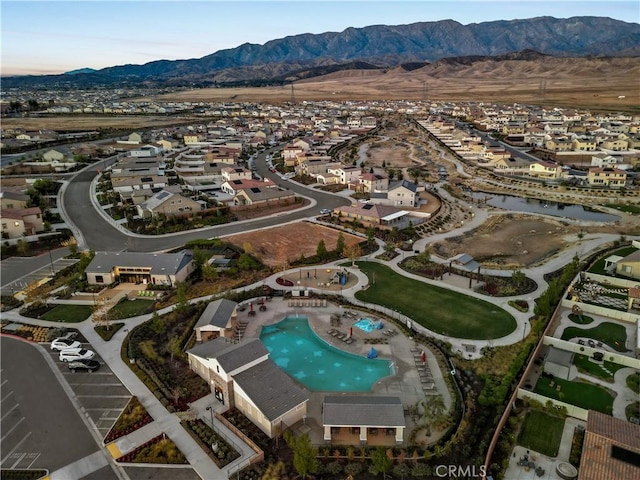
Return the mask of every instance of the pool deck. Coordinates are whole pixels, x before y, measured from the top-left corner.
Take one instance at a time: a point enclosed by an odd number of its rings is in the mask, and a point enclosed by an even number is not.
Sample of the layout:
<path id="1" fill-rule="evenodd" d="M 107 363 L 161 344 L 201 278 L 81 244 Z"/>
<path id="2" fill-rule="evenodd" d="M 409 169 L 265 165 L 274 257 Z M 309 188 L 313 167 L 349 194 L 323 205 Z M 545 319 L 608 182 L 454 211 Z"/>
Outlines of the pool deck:
<path id="1" fill-rule="evenodd" d="M 254 304 L 255 315 L 249 316 L 249 308 L 238 312 L 238 321 L 247 325 L 242 339 L 259 338 L 262 326 L 277 323 L 287 316 L 303 316 L 307 318 L 312 329 L 322 340 L 337 348 L 358 355 L 365 356 L 373 346 L 378 352 L 378 358 L 387 359 L 393 362 L 395 374 L 381 379 L 375 384 L 371 392 L 344 393 L 347 395 L 369 395 L 396 396 L 400 398 L 405 409 L 423 400 L 429 395 L 441 394 L 447 407 L 451 405 L 451 398 L 441 371 L 433 354 L 423 346 L 415 343 L 411 337 L 407 337 L 391 321 L 381 317 L 373 317 L 368 313 L 360 312 L 352 308 L 346 309 L 339 305 L 327 302 L 325 307 L 311 306 L 289 306 L 290 300 L 276 297 L 271 301 L 265 303 L 266 311 L 259 311 Z M 306 423 L 312 443 L 323 444 L 322 411 L 322 402 L 325 395 L 332 392 L 311 392 Z M 351 325 L 362 317 L 379 318 L 384 322 L 384 329 L 367 332 Z M 355 342 L 348 344 L 329 333 L 333 329 L 348 335 L 352 332 Z M 406 415 L 405 442 L 414 426 L 411 418 Z M 422 367 L 421 353 L 424 348 L 426 355 L 426 366 Z M 384 335 L 389 330 L 397 331 L 392 335 Z M 433 388 L 425 391 L 425 386 L 429 387 L 429 383 L 433 383 Z M 336 325 L 336 318 L 340 318 L 340 326 Z M 378 341 L 387 343 L 369 343 Z M 296 303 L 304 304 L 304 300 Z M 351 311 L 351 315 L 344 314 Z"/>

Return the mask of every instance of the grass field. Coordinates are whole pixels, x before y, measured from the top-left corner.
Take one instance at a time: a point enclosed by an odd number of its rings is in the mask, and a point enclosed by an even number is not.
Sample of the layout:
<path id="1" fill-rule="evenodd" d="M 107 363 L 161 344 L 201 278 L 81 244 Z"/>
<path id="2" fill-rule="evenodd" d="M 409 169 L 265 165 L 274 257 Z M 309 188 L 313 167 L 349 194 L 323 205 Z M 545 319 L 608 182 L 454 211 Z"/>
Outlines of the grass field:
<path id="1" fill-rule="evenodd" d="M 66 323 L 77 323 L 85 320 L 92 314 L 92 307 L 88 305 L 58 305 L 51 310 L 41 316 L 43 320 Z"/>
<path id="2" fill-rule="evenodd" d="M 119 303 L 109 310 L 109 320 L 115 320 L 128 318 L 138 316 L 147 313 L 148 309 L 154 302 L 153 300 L 143 299 L 135 299 Z"/>
<path id="3" fill-rule="evenodd" d="M 509 313 L 489 302 L 404 277 L 394 272 L 388 267 L 374 263 L 358 262 L 359 267 L 369 277 L 370 285 L 367 289 L 356 293 L 356 299 L 363 301 L 381 305 L 400 312 L 431 331 L 457 338 L 476 339 L 490 339 L 503 337 L 516 329 L 516 321 Z"/>
<path id="4" fill-rule="evenodd" d="M 626 338 L 627 340 L 626 329 L 621 325 L 615 324 L 608 322 L 604 322 L 597 326 L 590 329 L 584 329 L 576 327 L 568 327 L 564 330 L 561 338 L 564 340 L 569 340 L 576 337 L 584 337 L 603 342 L 616 350 L 620 352 L 626 352 Z"/>
<path id="5" fill-rule="evenodd" d="M 558 453 L 565 421 L 563 418 L 552 416 L 540 411 L 532 410 L 527 413 L 518 441 L 519 445 L 537 452 L 554 458 Z"/>
<path id="6" fill-rule="evenodd" d="M 607 254 L 605 255 L 596 262 L 594 264 L 588 271 L 592 273 L 599 274 L 605 274 L 605 258 L 606 258 L 612 255 L 617 255 L 623 257 L 627 256 L 634 252 L 638 249 L 632 246 L 628 246 Z"/>
<path id="7" fill-rule="evenodd" d="M 546 377 L 540 377 L 535 387 L 534 392 L 581 408 L 594 410 L 611 415 L 614 397 L 606 390 L 599 386 L 582 382 L 572 382 L 557 378 L 551 380 Z M 557 390 L 557 386 L 560 386 L 560 391 Z"/>
<path id="8" fill-rule="evenodd" d="M 585 325 L 593 322 L 593 318 L 585 315 L 579 315 L 575 314 L 571 313 L 573 314 L 569 314 L 568 318 L 575 323 Z"/>
<path id="9" fill-rule="evenodd" d="M 592 361 L 585 355 L 577 354 L 574 358 L 574 365 L 581 371 L 598 378 L 608 381 L 613 382 L 614 376 L 616 371 L 625 367 L 611 362 L 604 361 L 604 366 L 606 371 L 598 364 Z"/>

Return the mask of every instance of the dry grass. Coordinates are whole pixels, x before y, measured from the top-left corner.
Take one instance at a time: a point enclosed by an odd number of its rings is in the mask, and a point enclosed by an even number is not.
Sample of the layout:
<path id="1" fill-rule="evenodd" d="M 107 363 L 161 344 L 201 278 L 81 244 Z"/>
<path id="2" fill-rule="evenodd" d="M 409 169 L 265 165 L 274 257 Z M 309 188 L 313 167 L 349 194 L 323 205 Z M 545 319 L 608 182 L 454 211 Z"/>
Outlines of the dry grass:
<path id="1" fill-rule="evenodd" d="M 268 266 L 281 266 L 286 262 L 297 260 L 302 255 L 308 257 L 316 254 L 317 246 L 320 240 L 324 240 L 327 250 L 334 250 L 340 232 L 325 226 L 304 222 L 300 222 L 282 226 L 225 237 L 225 240 L 243 248 L 249 243 L 252 251 Z M 347 245 L 361 242 L 362 238 L 347 233 L 343 233 Z"/>

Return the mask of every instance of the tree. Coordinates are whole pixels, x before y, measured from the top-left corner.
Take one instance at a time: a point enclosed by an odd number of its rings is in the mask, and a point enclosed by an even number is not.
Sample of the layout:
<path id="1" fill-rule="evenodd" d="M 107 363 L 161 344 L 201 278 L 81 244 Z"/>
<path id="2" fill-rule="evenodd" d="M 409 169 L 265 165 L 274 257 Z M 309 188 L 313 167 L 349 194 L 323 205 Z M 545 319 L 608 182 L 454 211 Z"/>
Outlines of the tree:
<path id="1" fill-rule="evenodd" d="M 371 474 L 377 475 L 382 472 L 384 478 L 386 478 L 386 472 L 390 469 L 392 465 L 392 461 L 387 456 L 385 447 L 379 446 L 372 452 L 371 456 L 372 464 L 369 470 Z"/>
<path id="2" fill-rule="evenodd" d="M 316 255 L 322 260 L 325 259 L 328 253 L 327 250 L 325 243 L 323 239 L 321 239 L 318 243 L 316 251 Z"/>
<path id="3" fill-rule="evenodd" d="M 340 232 L 337 239 L 336 246 L 336 252 L 341 255 L 343 254 L 345 247 L 345 241 L 344 236 L 342 232 Z"/>
<path id="4" fill-rule="evenodd" d="M 307 433 L 297 437 L 288 430 L 284 434 L 285 441 L 293 451 L 293 465 L 297 473 L 306 479 L 307 474 L 312 474 L 317 472 L 318 465 L 317 460 L 317 449 L 312 446 L 309 437 Z"/>
<path id="5" fill-rule="evenodd" d="M 195 273 L 194 271 L 196 277 L 202 277 L 202 272 L 203 266 L 206 264 L 208 259 L 206 251 L 202 250 L 196 246 L 192 251 L 193 255 L 193 259 L 195 267 Z"/>
<path id="6" fill-rule="evenodd" d="M 251 255 L 246 253 L 242 253 L 238 259 L 237 265 L 240 270 L 252 270 L 259 269 L 261 266 L 260 262 Z"/>
<path id="7" fill-rule="evenodd" d="M 16 244 L 16 248 L 17 252 L 20 256 L 25 256 L 28 251 L 28 243 L 23 239 L 19 239 Z"/>
<path id="8" fill-rule="evenodd" d="M 344 250 L 344 255 L 351 260 L 352 264 L 353 267 L 355 263 L 355 262 L 362 254 L 361 248 L 360 248 L 359 244 L 355 243 L 346 246 Z"/>
<path id="9" fill-rule="evenodd" d="M 176 287 L 177 287 L 176 298 L 177 302 L 174 310 L 180 314 L 185 314 L 188 310 L 190 306 L 187 297 L 187 285 L 183 282 L 177 282 Z"/>
<path id="10" fill-rule="evenodd" d="M 513 271 L 512 276 L 512 280 L 514 284 L 516 287 L 520 287 L 524 282 L 526 278 L 525 274 L 520 270 L 518 269 Z"/>
<path id="11" fill-rule="evenodd" d="M 217 270 L 216 269 L 213 265 L 206 263 L 202 268 L 202 277 L 205 282 L 209 282 L 210 283 L 216 280 L 218 276 Z"/>

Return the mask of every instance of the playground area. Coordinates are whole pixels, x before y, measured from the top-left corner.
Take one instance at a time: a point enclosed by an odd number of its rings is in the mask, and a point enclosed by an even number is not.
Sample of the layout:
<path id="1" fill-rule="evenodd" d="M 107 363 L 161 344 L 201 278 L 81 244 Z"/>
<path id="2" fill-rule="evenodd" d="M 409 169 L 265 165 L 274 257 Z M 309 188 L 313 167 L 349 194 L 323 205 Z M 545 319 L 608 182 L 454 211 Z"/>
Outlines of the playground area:
<path id="1" fill-rule="evenodd" d="M 326 268 L 302 267 L 296 272 L 289 272 L 278 279 L 278 284 L 284 286 L 328 290 L 334 292 L 339 292 L 343 289 L 350 288 L 356 286 L 358 282 L 357 276 L 344 268 Z"/>

